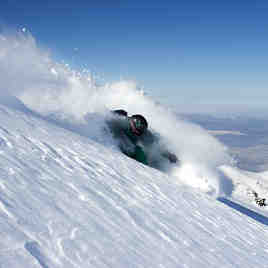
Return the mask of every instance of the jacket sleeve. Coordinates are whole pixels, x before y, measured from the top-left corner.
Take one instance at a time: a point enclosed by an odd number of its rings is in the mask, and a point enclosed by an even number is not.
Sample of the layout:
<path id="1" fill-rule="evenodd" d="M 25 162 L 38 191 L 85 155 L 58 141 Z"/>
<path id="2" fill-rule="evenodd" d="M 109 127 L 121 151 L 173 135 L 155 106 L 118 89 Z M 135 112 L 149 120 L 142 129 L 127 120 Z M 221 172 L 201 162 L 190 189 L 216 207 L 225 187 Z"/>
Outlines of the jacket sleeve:
<path id="1" fill-rule="evenodd" d="M 145 153 L 142 148 L 142 147 L 137 145 L 135 149 L 135 153 L 134 157 L 136 161 L 137 159 L 137 161 L 142 163 L 146 165 L 148 165 L 148 163 Z"/>
<path id="2" fill-rule="evenodd" d="M 133 143 L 128 142 L 123 143 L 121 139 L 121 141 L 119 145 L 120 149 L 124 154 L 133 159 L 146 165 L 148 165 L 148 163 L 146 155 L 144 151 L 141 146 L 132 144 Z"/>

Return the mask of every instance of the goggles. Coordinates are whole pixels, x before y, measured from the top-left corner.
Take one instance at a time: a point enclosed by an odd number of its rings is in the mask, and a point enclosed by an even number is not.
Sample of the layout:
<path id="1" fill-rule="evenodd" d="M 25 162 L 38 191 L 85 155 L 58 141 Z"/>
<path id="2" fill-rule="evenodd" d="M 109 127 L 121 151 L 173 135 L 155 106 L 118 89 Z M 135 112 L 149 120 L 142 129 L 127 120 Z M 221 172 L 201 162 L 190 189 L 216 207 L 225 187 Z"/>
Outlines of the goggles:
<path id="1" fill-rule="evenodd" d="M 147 128 L 147 124 L 142 120 L 138 118 L 131 118 L 132 123 L 133 121 L 134 130 L 133 128 L 134 133 L 138 135 L 139 136 L 143 134 Z"/>

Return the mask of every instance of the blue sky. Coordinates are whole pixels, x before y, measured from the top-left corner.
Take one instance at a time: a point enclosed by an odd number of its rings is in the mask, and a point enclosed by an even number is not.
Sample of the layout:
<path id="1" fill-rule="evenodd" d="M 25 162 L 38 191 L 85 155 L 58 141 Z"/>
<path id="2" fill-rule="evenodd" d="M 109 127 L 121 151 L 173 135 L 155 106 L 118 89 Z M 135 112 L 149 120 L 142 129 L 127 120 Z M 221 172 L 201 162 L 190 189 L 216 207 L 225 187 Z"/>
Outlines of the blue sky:
<path id="1" fill-rule="evenodd" d="M 18 28 L 26 27 L 41 45 L 49 48 L 56 59 L 62 59 L 76 66 L 81 67 L 85 66 L 108 81 L 117 80 L 121 78 L 136 80 L 150 94 L 166 103 L 175 105 L 208 104 L 215 105 L 226 104 L 251 106 L 258 105 L 266 106 L 268 97 L 268 2 L 263 0 L 251 1 L 243 0 L 210 1 L 212 0 L 164 1 L 139 0 L 133 1 L 101 1 L 73 1 L 51 0 L 43 1 L 1 0 L 0 7 L 0 25 Z"/>

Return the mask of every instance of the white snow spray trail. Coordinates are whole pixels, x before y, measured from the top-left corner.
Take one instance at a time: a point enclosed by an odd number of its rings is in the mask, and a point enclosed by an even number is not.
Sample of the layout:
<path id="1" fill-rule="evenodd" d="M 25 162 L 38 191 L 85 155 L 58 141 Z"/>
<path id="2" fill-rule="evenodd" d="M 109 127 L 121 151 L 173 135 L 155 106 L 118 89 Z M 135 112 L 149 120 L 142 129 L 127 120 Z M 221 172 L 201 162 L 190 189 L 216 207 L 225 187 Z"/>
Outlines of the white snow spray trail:
<path id="1" fill-rule="evenodd" d="M 229 164 L 231 160 L 225 147 L 217 140 L 200 127 L 180 119 L 169 109 L 156 103 L 141 90 L 134 81 L 120 81 L 98 85 L 87 69 L 81 72 L 72 69 L 67 65 L 55 62 L 49 52 L 38 47 L 34 37 L 27 32 L 11 33 L 4 33 L 0 34 L 0 97 L 2 98 L 7 95 L 14 95 L 22 101 L 29 108 L 43 115 L 55 116 L 74 130 L 88 133 L 89 137 L 101 136 L 102 143 L 108 139 L 100 133 L 104 122 L 101 118 L 107 114 L 109 110 L 121 108 L 126 110 L 131 114 L 142 113 L 148 120 L 150 127 L 161 135 L 166 146 L 179 156 L 182 164 L 168 172 L 192 186 L 216 195 L 226 191 L 224 186 L 225 182 L 218 167 Z"/>

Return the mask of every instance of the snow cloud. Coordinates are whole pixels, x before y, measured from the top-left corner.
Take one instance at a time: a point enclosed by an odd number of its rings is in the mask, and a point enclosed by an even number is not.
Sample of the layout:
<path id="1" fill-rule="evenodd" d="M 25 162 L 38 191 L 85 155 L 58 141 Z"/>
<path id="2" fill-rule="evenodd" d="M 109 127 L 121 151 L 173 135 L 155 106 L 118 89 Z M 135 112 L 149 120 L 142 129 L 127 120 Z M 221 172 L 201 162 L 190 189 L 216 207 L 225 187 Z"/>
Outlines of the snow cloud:
<path id="1" fill-rule="evenodd" d="M 22 100 L 25 105 L 42 115 L 55 114 L 64 115 L 64 119 L 70 122 L 81 121 L 87 116 L 97 114 L 105 114 L 112 109 L 125 109 L 131 114 L 142 113 L 148 120 L 149 126 L 163 137 L 163 141 L 170 150 L 179 156 L 181 162 L 181 166 L 170 171 L 171 174 L 193 186 L 211 192 L 220 192 L 220 177 L 218 173 L 218 167 L 229 162 L 230 158 L 224 146 L 200 127 L 180 119 L 169 109 L 156 103 L 150 98 L 132 81 L 122 81 L 98 85 L 87 69 L 81 72 L 74 70 L 65 64 L 55 62 L 47 50 L 39 48 L 35 40 L 27 30 L 14 34 L 0 34 L 0 96 L 13 95 Z"/>

